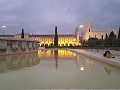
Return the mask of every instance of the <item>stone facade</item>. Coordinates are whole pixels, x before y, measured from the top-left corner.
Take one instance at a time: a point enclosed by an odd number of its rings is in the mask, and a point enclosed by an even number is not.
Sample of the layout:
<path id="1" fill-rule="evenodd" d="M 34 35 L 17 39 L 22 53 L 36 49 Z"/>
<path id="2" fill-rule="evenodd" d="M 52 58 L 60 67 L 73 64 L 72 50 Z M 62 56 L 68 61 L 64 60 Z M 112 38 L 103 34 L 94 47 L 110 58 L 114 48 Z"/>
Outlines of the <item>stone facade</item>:
<path id="1" fill-rule="evenodd" d="M 91 21 L 88 21 L 84 26 L 84 32 L 82 36 L 83 41 L 84 40 L 88 40 L 90 38 L 96 38 L 101 39 L 105 39 L 107 33 L 108 37 L 109 35 L 112 31 L 113 31 L 117 38 L 118 34 L 118 30 L 103 30 L 99 31 L 94 29 Z"/>
<path id="2" fill-rule="evenodd" d="M 76 44 L 76 36 L 71 34 L 70 36 L 70 34 L 66 35 L 61 34 L 63 35 L 58 35 L 58 46 L 75 46 Z M 40 46 L 53 46 L 54 42 L 54 35 L 33 35 L 33 39 L 36 40 L 40 41 L 40 44 L 39 42 Z"/>
<path id="3" fill-rule="evenodd" d="M 79 40 L 80 42 L 80 34 L 78 26 L 75 31 L 75 34 L 59 34 L 58 32 L 58 46 L 76 46 L 80 45 Z M 24 34 L 24 39 L 28 39 L 35 40 L 39 41 L 39 45 L 42 46 L 53 46 L 54 44 L 54 34 L 45 34 L 47 35 L 43 34 L 37 34 L 31 35 L 27 33 Z M 4 35 L 4 39 L 6 36 L 6 38 L 10 38 L 21 39 L 21 34 L 17 34 L 13 35 Z M 0 37 L 3 37 L 3 35 L 0 35 Z"/>
<path id="4" fill-rule="evenodd" d="M 29 39 L 30 37 L 30 35 L 26 33 L 24 35 L 24 39 Z M 15 33 L 14 38 L 20 39 L 18 38 L 21 38 L 21 34 L 16 34 Z"/>
<path id="5" fill-rule="evenodd" d="M 59 34 L 58 32 L 58 46 L 78 46 L 80 44 L 79 41 L 80 40 L 79 33 L 79 29 L 77 28 L 76 27 L 75 34 Z M 36 40 L 40 41 L 40 44 L 39 42 L 40 46 L 52 46 L 54 43 L 54 34 L 50 35 L 49 34 L 47 35 L 43 35 L 37 34 L 39 35 L 32 35 L 32 37 L 35 41 Z"/>

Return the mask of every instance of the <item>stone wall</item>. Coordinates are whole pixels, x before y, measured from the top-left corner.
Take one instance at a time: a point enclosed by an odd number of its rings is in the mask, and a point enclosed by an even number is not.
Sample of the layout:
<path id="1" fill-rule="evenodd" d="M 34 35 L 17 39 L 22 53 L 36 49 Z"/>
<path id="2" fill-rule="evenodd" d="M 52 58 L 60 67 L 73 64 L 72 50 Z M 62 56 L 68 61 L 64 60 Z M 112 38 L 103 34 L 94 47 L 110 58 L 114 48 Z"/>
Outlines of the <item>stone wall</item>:
<path id="1" fill-rule="evenodd" d="M 0 55 L 5 55 L 16 54 L 20 54 L 33 52 L 37 52 L 38 50 L 38 41 L 25 39 L 21 39 L 7 38 L 0 38 Z"/>

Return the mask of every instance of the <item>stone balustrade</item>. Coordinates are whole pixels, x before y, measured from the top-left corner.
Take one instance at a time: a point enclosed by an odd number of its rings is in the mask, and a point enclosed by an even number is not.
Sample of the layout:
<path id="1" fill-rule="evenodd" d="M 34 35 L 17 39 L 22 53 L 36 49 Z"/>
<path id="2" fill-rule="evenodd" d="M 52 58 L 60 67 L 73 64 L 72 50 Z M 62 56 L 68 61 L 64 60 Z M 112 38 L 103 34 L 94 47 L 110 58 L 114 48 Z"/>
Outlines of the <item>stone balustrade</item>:
<path id="1" fill-rule="evenodd" d="M 6 55 L 17 54 L 21 54 L 33 52 L 37 52 L 38 50 L 38 41 L 33 40 L 29 39 L 22 39 L 8 38 L 0 38 L 0 55 Z"/>

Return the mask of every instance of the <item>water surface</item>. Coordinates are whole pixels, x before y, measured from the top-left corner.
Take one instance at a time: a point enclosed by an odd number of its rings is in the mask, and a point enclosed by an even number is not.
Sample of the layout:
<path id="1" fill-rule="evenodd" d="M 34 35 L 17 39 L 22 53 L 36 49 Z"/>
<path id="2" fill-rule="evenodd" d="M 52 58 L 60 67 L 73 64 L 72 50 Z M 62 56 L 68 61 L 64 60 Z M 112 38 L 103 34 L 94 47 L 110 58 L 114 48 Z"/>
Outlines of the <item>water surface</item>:
<path id="1" fill-rule="evenodd" d="M 18 55 L 2 56 L 0 58 L 0 90 L 13 89 L 116 89 L 120 88 L 120 69 L 117 68 L 104 63 L 99 62 L 95 60 L 79 55 L 66 50 L 39 50 L 38 53 L 34 53 L 22 55 Z"/>

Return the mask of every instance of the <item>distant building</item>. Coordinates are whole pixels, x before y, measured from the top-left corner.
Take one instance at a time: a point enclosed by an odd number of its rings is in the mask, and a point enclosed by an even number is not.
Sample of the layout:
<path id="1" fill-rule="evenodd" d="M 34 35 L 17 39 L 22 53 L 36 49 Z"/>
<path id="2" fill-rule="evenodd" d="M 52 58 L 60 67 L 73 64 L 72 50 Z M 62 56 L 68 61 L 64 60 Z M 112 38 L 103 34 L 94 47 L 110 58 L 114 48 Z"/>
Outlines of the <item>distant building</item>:
<path id="1" fill-rule="evenodd" d="M 0 35 L 1 38 L 4 38 L 2 37 L 7 38 L 14 38 L 14 35 Z"/>
<path id="2" fill-rule="evenodd" d="M 77 27 L 75 31 L 75 34 L 59 34 L 58 32 L 58 46 L 76 46 L 80 45 L 79 41 L 80 42 L 79 32 L 79 28 Z M 31 39 L 40 41 L 39 45 L 40 43 L 40 46 L 53 46 L 54 44 L 54 34 L 48 35 L 50 34 L 44 35 L 39 34 L 37 35 L 30 35 L 25 33 L 24 35 L 24 39 Z M 18 38 L 16 39 L 21 38 L 21 34 L 16 34 L 14 35 L 5 35 L 7 38 L 7 36 L 11 36 L 13 38 Z M 2 35 L 1 36 L 2 38 Z"/>
<path id="3" fill-rule="evenodd" d="M 75 34 L 59 34 L 58 32 L 58 46 L 76 46 L 80 45 L 79 40 L 80 40 L 79 33 L 79 29 L 77 28 L 76 27 Z M 52 35 L 42 35 L 38 34 L 40 35 L 32 35 L 32 37 L 35 41 L 36 40 L 40 41 L 40 46 L 53 46 L 54 44 L 54 34 Z"/>
<path id="4" fill-rule="evenodd" d="M 106 35 L 106 33 L 109 37 L 109 34 L 113 31 L 117 38 L 118 34 L 118 30 L 101 30 L 99 31 L 94 29 L 91 21 L 87 21 L 87 22 L 84 26 L 84 33 L 82 35 L 82 39 L 84 40 L 88 40 L 90 38 L 96 38 L 101 39 L 105 39 Z"/>
<path id="5" fill-rule="evenodd" d="M 76 46 L 76 39 L 75 35 L 70 34 L 72 35 L 69 34 L 64 35 L 66 34 L 60 34 L 62 35 L 58 35 L 58 46 Z M 54 35 L 33 35 L 34 40 L 36 40 L 40 41 L 40 46 L 53 46 L 54 42 Z"/>
<path id="6" fill-rule="evenodd" d="M 93 29 L 93 26 L 91 21 L 87 21 L 87 22 L 84 26 L 83 24 L 84 28 L 83 26 L 84 32 L 83 31 L 82 36 L 80 40 L 80 30 L 78 29 L 80 29 L 77 25 L 75 32 L 75 34 L 59 34 L 58 32 L 58 46 L 76 46 L 81 45 L 80 42 L 81 39 L 84 40 L 89 40 L 87 39 L 92 38 L 105 39 L 107 33 L 108 37 L 109 35 L 112 31 L 113 31 L 117 38 L 118 36 L 118 30 L 102 30 L 100 31 Z M 40 46 L 53 46 L 54 44 L 54 34 L 50 34 L 44 35 L 45 34 L 41 35 L 42 34 L 32 35 L 34 34 L 30 35 L 25 33 L 24 36 L 25 39 L 29 39 L 38 40 L 40 43 L 39 42 Z M 4 37 L 13 38 L 21 38 L 21 34 L 17 34 L 13 35 L 4 35 Z M 0 37 L 3 37 L 3 35 L 0 35 Z"/>
<path id="7" fill-rule="evenodd" d="M 24 39 L 28 39 L 31 38 L 31 35 L 30 35 L 26 33 L 24 33 Z M 20 34 L 16 34 L 15 33 L 14 38 L 21 38 L 21 33 Z"/>

